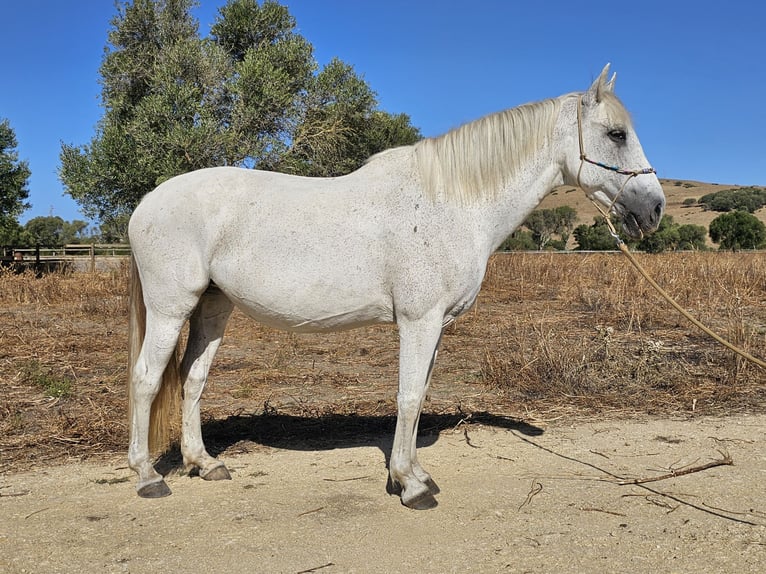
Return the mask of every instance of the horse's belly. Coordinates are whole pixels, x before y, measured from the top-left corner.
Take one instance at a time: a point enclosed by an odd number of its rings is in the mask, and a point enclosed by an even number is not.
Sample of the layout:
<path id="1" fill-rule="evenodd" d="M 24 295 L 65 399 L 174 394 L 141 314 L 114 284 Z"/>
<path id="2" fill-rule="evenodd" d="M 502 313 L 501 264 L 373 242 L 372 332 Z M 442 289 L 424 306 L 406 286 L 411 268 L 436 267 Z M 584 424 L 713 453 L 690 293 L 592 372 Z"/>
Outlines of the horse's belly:
<path id="1" fill-rule="evenodd" d="M 373 298 L 363 301 L 349 295 L 337 297 L 338 292 L 334 298 L 325 293 L 316 292 L 310 297 L 306 297 L 304 293 L 297 293 L 284 290 L 281 294 L 269 296 L 255 292 L 245 296 L 234 293 L 226 293 L 239 309 L 247 315 L 257 321 L 278 329 L 299 332 L 315 332 L 345 330 L 381 323 L 391 323 L 394 319 L 392 307 L 381 299 Z"/>
<path id="2" fill-rule="evenodd" d="M 273 308 L 267 309 L 237 302 L 237 306 L 246 314 L 257 321 L 278 329 L 303 333 L 345 330 L 381 323 L 393 323 L 393 315 L 389 310 L 379 307 L 360 308 L 334 311 L 326 311 L 319 313 L 300 313 L 298 308 L 281 311 Z"/>

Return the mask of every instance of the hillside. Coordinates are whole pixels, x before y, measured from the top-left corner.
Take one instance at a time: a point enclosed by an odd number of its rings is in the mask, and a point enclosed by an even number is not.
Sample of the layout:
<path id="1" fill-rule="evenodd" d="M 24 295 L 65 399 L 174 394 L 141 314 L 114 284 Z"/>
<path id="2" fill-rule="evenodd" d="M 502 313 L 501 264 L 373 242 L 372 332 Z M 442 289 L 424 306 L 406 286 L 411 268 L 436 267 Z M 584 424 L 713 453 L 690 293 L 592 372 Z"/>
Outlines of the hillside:
<path id="1" fill-rule="evenodd" d="M 730 189 L 737 189 L 745 186 L 738 185 L 716 184 L 688 181 L 660 179 L 667 201 L 666 214 L 673 216 L 675 222 L 679 224 L 694 224 L 703 226 L 707 229 L 711 221 L 721 213 L 711 211 L 706 211 L 700 206 L 695 205 L 688 207 L 682 205 L 687 198 L 697 199 L 707 194 Z M 577 211 L 578 218 L 577 225 L 582 223 L 590 225 L 598 214 L 595 208 L 579 189 L 571 186 L 561 186 L 552 192 L 542 203 L 539 208 L 544 209 L 554 208 L 563 205 L 568 205 Z M 760 220 L 766 223 L 766 207 L 754 213 Z"/>

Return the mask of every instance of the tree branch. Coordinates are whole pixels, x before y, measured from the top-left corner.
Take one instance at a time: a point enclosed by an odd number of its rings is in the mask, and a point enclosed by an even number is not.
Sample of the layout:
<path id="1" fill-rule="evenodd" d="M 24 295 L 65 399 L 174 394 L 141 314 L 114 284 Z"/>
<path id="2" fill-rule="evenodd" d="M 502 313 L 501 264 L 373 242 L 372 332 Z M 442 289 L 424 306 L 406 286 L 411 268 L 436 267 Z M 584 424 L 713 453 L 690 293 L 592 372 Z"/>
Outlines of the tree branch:
<path id="1" fill-rule="evenodd" d="M 622 485 L 631 485 L 649 483 L 677 477 L 705 470 L 719 466 L 728 465 L 733 465 L 733 460 L 729 454 L 719 450 L 719 454 L 723 457 L 718 460 L 714 460 L 704 464 L 692 467 L 688 467 L 680 470 L 673 470 L 669 473 L 660 476 L 640 478 L 628 479 L 618 481 L 617 484 Z"/>

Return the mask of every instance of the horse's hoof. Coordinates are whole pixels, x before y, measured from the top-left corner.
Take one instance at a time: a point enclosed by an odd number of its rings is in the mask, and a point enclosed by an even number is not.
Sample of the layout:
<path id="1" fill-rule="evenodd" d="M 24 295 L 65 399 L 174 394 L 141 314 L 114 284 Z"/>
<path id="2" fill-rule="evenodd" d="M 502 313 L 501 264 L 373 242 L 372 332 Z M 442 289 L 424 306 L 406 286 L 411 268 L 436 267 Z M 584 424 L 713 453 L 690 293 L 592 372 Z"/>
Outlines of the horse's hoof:
<path id="1" fill-rule="evenodd" d="M 204 475 L 200 475 L 204 480 L 208 481 L 231 480 L 231 476 L 228 470 L 223 464 L 214 468 L 205 474 Z"/>
<path id="2" fill-rule="evenodd" d="M 427 491 L 410 499 L 406 500 L 402 497 L 402 504 L 411 509 L 416 510 L 426 510 L 434 508 L 439 504 L 431 492 Z"/>
<path id="3" fill-rule="evenodd" d="M 170 495 L 172 491 L 171 490 L 164 481 L 159 481 L 148 484 L 142 487 L 137 490 L 138 496 L 144 498 L 162 498 Z"/>
<path id="4" fill-rule="evenodd" d="M 432 480 L 434 479 L 429 478 L 425 483 L 431 495 L 435 495 L 441 493 L 440 489 L 437 484 Z"/>

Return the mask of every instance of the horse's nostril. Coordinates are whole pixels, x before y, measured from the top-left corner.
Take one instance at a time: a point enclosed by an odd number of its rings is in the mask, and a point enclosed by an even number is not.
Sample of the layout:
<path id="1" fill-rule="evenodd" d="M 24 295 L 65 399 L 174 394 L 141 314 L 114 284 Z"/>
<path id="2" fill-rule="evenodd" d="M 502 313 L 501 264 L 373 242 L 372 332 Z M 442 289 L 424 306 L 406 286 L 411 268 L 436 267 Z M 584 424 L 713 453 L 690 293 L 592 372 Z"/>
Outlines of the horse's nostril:
<path id="1" fill-rule="evenodd" d="M 661 201 L 656 204 L 654 211 L 655 216 L 654 217 L 655 220 L 659 219 L 662 215 L 664 207 L 664 202 Z"/>

